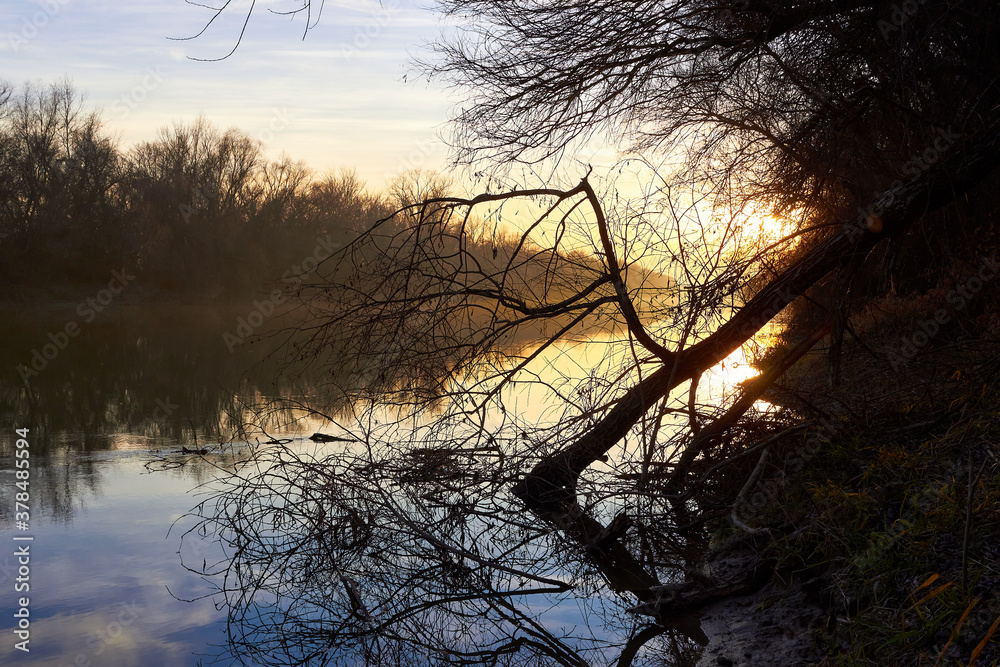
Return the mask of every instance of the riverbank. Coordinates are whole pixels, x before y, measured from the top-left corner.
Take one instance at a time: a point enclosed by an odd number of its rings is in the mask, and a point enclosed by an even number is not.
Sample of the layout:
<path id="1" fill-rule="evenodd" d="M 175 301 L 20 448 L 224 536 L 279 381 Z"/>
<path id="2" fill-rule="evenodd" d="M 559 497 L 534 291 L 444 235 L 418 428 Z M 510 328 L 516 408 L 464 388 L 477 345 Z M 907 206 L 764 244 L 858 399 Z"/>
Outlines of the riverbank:
<path id="1" fill-rule="evenodd" d="M 760 591 L 705 607 L 701 627 L 711 640 L 699 665 L 818 665 L 824 667 L 1000 664 L 1000 375 L 1000 358 L 993 318 L 979 314 L 976 331 L 947 332 L 939 341 L 924 335 L 924 344 L 908 355 L 902 345 L 908 330 L 921 331 L 919 317 L 874 321 L 857 330 L 859 343 L 844 349 L 841 385 L 830 388 L 826 355 L 817 352 L 802 360 L 767 396 L 767 401 L 791 409 L 811 426 L 772 444 L 760 478 L 737 505 L 735 517 L 754 534 L 752 540 L 728 518 L 716 523 L 706 570 L 741 567 L 751 558 L 773 565 L 773 575 Z"/>

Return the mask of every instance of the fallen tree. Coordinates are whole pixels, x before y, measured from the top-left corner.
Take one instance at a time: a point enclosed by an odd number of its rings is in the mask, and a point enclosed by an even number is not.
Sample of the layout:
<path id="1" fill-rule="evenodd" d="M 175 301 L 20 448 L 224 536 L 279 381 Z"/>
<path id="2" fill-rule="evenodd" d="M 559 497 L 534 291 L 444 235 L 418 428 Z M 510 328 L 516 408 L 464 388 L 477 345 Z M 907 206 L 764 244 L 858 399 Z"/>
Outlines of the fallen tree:
<path id="1" fill-rule="evenodd" d="M 607 661 L 598 638 L 551 633 L 527 599 L 535 594 L 595 601 L 608 589 L 618 611 L 636 608 L 700 641 L 696 610 L 726 594 L 752 590 L 760 580 L 690 583 L 706 516 L 725 517 L 750 534 L 732 507 L 757 480 L 773 443 L 797 431 L 795 415 L 754 413 L 752 406 L 769 385 L 829 333 L 830 379 L 838 379 L 838 357 L 853 305 L 889 290 L 886 283 L 913 284 L 971 247 L 973 216 L 946 225 L 968 200 L 993 201 L 975 189 L 1000 163 L 995 4 L 945 2 L 899 17 L 889 2 L 570 2 L 447 0 L 440 6 L 464 26 L 452 41 L 443 41 L 428 71 L 466 91 L 471 101 L 456 116 L 456 162 L 502 180 L 520 161 L 532 164 L 570 153 L 589 137 L 612 137 L 634 155 L 672 160 L 671 169 L 643 171 L 646 196 L 629 201 L 588 175 L 571 187 L 489 187 L 480 196 L 437 196 L 403 206 L 330 259 L 303 290 L 308 340 L 293 352 L 300 362 L 353 367 L 352 396 L 367 461 L 346 469 L 333 459 L 324 462 L 367 490 L 361 499 L 381 531 L 403 525 L 402 549 L 381 561 L 313 531 L 326 556 L 320 574 L 354 582 L 341 598 L 339 622 L 355 619 L 362 599 L 367 618 L 388 619 L 348 635 L 319 636 L 319 647 L 340 637 L 415 646 L 399 624 L 434 610 L 441 636 L 418 645 L 443 659 L 516 664 L 520 652 L 565 664 Z M 703 391 L 704 377 L 793 303 L 811 298 L 823 320 L 731 399 Z M 787 237 L 771 242 L 743 219 L 758 209 L 788 218 Z M 400 508 L 392 493 L 369 488 L 360 471 L 380 478 L 410 503 Z M 661 637 L 644 623 L 618 629 L 630 639 Z M 619 654 L 626 665 L 640 654 L 633 643 Z M 462 593 L 434 589 L 434 576 Z M 410 601 L 392 595 L 401 589 L 418 591 Z"/>

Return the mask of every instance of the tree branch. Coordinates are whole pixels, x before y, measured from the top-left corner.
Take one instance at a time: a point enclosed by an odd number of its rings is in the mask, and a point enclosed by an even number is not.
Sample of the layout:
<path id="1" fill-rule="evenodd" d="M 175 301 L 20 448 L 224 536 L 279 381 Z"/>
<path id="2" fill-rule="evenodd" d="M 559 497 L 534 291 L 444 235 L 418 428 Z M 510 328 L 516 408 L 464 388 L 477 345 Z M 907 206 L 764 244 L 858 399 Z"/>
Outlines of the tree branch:
<path id="1" fill-rule="evenodd" d="M 786 306 L 831 271 L 858 256 L 863 256 L 884 239 L 902 234 L 920 217 L 953 200 L 980 181 L 1000 163 L 1000 137 L 995 124 L 958 146 L 949 156 L 927 171 L 914 177 L 898 188 L 886 191 L 872 202 L 870 209 L 881 212 L 881 225 L 870 225 L 868 213 L 845 220 L 840 231 L 819 244 L 766 286 L 714 333 L 702 341 L 676 354 L 673 365 L 665 365 L 627 391 L 611 410 L 584 435 L 564 448 L 544 458 L 513 487 L 513 493 L 543 518 L 574 502 L 579 475 L 620 441 L 651 406 L 675 387 L 722 360 L 749 339 Z"/>

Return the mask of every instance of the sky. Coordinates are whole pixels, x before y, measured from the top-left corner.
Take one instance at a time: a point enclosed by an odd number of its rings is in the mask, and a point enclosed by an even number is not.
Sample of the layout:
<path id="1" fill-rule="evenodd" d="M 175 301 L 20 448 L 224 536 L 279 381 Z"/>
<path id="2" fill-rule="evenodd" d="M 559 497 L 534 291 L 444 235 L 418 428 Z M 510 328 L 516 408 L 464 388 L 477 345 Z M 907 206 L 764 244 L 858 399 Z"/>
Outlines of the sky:
<path id="1" fill-rule="evenodd" d="M 202 113 L 220 129 L 235 126 L 262 141 L 269 156 L 277 159 L 283 152 L 317 170 L 352 168 L 374 188 L 409 168 L 443 169 L 447 161 L 447 119 L 459 97 L 436 82 L 430 83 L 414 68 L 413 57 L 430 55 L 426 45 L 449 29 L 425 3 L 396 0 L 326 0 L 320 19 L 303 39 L 307 16 L 277 14 L 303 6 L 300 0 L 258 0 L 237 51 L 220 62 L 197 60 L 222 58 L 234 48 L 252 0 L 234 0 L 201 36 L 187 40 L 201 31 L 216 12 L 182 0 L 3 0 L 0 7 L 0 78 L 18 85 L 28 81 L 47 85 L 68 77 L 93 109 L 101 109 L 109 130 L 126 146 L 155 137 L 157 129 L 178 121 L 190 122 Z"/>

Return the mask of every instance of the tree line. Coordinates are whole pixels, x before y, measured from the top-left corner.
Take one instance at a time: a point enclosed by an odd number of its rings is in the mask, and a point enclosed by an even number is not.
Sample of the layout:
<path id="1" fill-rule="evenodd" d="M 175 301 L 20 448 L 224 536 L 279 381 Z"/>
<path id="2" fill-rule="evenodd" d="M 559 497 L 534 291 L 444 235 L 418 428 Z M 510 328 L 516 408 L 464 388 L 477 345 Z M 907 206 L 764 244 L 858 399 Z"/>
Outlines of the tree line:
<path id="1" fill-rule="evenodd" d="M 260 281 L 292 276 L 317 247 L 342 246 L 355 232 L 394 210 L 393 198 L 406 195 L 402 180 L 382 193 L 372 193 L 352 171 L 319 173 L 286 156 L 270 160 L 261 142 L 236 127 L 221 131 L 204 117 L 160 128 L 153 139 L 128 147 L 122 145 L 99 112 L 86 107 L 83 95 L 67 80 L 49 85 L 0 83 L 0 283 L 41 287 L 105 281 L 113 269 L 136 273 L 139 283 L 155 293 L 229 297 L 260 288 Z"/>

